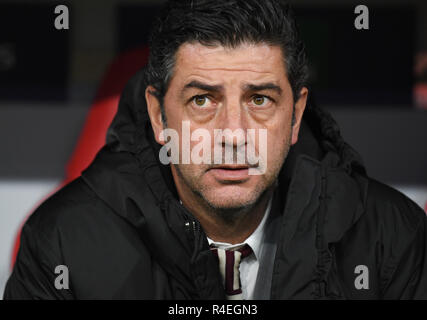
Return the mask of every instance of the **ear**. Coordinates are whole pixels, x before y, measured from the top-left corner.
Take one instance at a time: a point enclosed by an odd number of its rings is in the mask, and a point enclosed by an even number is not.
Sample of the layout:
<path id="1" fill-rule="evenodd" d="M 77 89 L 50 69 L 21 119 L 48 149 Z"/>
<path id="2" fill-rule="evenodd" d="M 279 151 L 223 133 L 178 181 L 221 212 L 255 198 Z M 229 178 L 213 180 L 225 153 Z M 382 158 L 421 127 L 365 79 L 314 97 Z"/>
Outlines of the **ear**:
<path id="1" fill-rule="evenodd" d="M 162 115 L 160 103 L 158 99 L 153 93 L 157 90 L 151 86 L 147 86 L 145 93 L 145 97 L 147 105 L 147 108 L 150 120 L 153 130 L 156 142 L 164 146 L 165 141 L 160 139 L 163 129 L 164 129 L 162 119 Z"/>
<path id="2" fill-rule="evenodd" d="M 308 93 L 308 89 L 305 87 L 303 87 L 300 92 L 300 96 L 296 103 L 295 104 L 295 122 L 293 126 L 292 135 L 292 139 L 291 144 L 294 145 L 298 140 L 298 136 L 304 111 L 306 106 L 307 99 Z"/>

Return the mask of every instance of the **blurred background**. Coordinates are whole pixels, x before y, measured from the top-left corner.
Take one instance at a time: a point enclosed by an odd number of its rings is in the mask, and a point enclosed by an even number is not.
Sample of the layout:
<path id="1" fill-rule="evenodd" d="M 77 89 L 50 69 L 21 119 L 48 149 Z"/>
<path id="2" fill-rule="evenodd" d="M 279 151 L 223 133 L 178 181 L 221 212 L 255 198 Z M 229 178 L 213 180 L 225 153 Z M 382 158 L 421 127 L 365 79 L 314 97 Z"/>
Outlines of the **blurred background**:
<path id="1" fill-rule="evenodd" d="M 147 55 L 147 38 L 150 25 L 162 1 L 136 0 L 92 0 L 58 1 L 0 0 L 0 298 L 11 269 L 18 233 L 27 216 L 50 194 L 62 185 L 79 174 L 90 162 L 105 140 L 105 131 L 116 110 L 118 97 L 127 79 L 145 63 Z M 427 204 L 427 1 L 402 0 L 363 1 L 369 9 L 369 30 L 356 30 L 354 8 L 360 3 L 346 0 L 322 1 L 299 0 L 292 1 L 310 59 L 310 80 L 316 101 L 322 107 L 330 111 L 339 124 L 344 137 L 364 158 L 369 175 L 402 191 L 424 209 Z M 66 5 L 69 10 L 69 30 L 57 30 L 54 26 L 55 15 L 54 10 L 57 5 Z"/>

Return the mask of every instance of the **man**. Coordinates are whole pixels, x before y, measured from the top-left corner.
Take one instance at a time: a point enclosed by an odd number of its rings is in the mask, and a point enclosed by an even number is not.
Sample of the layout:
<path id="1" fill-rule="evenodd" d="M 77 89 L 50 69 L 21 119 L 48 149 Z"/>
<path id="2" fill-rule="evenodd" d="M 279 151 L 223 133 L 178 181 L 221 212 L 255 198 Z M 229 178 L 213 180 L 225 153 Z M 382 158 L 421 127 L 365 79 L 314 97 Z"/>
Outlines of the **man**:
<path id="1" fill-rule="evenodd" d="M 153 32 L 148 66 L 132 79 L 123 93 L 118 112 L 109 131 L 106 144 L 89 168 L 78 178 L 41 205 L 24 226 L 17 261 L 5 291 L 5 298 L 72 299 L 108 298 L 171 299 L 400 299 L 427 298 L 426 218 L 422 210 L 400 193 L 368 177 L 357 153 L 341 139 L 338 127 L 329 114 L 308 102 L 307 71 L 304 49 L 298 37 L 292 16 L 286 5 L 278 0 L 169 1 Z M 57 265 L 68 270 L 69 286 L 58 280 Z M 244 161 L 236 160 L 243 151 Z"/>

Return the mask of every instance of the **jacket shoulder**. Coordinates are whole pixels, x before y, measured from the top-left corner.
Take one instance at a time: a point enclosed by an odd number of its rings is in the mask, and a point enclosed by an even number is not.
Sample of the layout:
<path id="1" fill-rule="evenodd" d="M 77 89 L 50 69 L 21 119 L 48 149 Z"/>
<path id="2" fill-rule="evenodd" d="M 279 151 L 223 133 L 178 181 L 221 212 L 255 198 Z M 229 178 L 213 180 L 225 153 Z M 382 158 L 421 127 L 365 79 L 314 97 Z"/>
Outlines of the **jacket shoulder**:
<path id="1" fill-rule="evenodd" d="M 367 195 L 367 200 L 366 204 L 368 213 L 374 214 L 379 223 L 393 227 L 406 229 L 409 233 L 414 232 L 425 220 L 426 216 L 424 212 L 416 203 L 401 192 L 396 189 L 374 179 L 370 178 Z"/>
<path id="2" fill-rule="evenodd" d="M 83 254 L 98 251 L 111 245 L 110 254 L 114 255 L 115 251 L 119 252 L 119 241 L 129 242 L 138 238 L 134 228 L 112 209 L 109 205 L 96 195 L 83 179 L 77 178 L 54 194 L 38 207 L 25 224 L 23 230 L 29 229 L 34 239 L 46 252 L 49 246 L 59 255 L 65 259 L 73 257 L 79 260 L 79 256 Z"/>
<path id="3" fill-rule="evenodd" d="M 99 204 L 100 200 L 96 195 L 81 178 L 77 178 L 66 185 L 52 195 L 41 204 L 30 216 L 26 222 L 26 224 L 41 232 L 50 230 L 55 226 L 62 223 L 69 215 L 78 215 Z"/>

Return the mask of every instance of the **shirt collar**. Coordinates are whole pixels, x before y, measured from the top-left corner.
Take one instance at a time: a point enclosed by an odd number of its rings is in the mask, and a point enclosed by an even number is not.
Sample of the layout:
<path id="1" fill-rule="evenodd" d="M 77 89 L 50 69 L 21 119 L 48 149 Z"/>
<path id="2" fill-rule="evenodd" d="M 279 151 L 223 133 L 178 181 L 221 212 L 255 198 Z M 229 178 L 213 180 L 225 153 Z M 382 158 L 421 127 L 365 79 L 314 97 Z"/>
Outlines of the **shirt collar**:
<path id="1" fill-rule="evenodd" d="M 269 201 L 265 212 L 263 217 L 261 221 L 255 230 L 246 240 L 241 243 L 237 244 L 233 244 L 221 242 L 216 242 L 208 237 L 207 238 L 209 245 L 214 244 L 216 247 L 224 249 L 232 249 L 236 247 L 242 246 L 242 244 L 248 244 L 251 248 L 254 253 L 256 259 L 259 259 L 260 254 L 262 246 L 265 227 L 266 221 L 270 213 L 271 209 L 272 201 L 272 196 Z"/>

